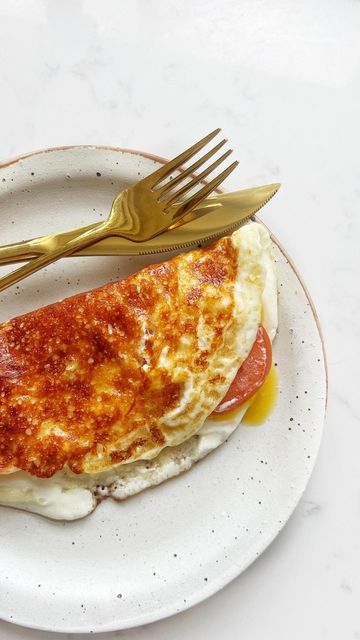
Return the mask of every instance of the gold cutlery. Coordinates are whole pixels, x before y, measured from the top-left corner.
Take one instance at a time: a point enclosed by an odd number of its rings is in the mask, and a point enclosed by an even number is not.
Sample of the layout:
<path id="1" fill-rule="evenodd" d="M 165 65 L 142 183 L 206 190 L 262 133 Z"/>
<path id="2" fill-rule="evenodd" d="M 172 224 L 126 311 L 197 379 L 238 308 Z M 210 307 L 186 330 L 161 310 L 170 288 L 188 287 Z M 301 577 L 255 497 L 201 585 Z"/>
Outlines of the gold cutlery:
<path id="1" fill-rule="evenodd" d="M 139 244 L 124 238 L 116 237 L 111 237 L 104 239 L 71 254 L 72 257 L 83 256 L 143 255 L 189 247 L 213 239 L 230 232 L 245 222 L 261 209 L 275 194 L 280 186 L 279 182 L 266 185 L 208 197 L 168 230 L 158 236 Z M 80 230 L 76 229 L 50 236 L 41 237 L 0 247 L 0 266 L 29 260 L 46 253 L 51 241 L 53 247 L 68 242 L 78 235 Z M 82 228 L 81 233 L 91 230 L 97 224 L 93 224 Z"/>
<path id="2" fill-rule="evenodd" d="M 185 151 L 137 183 L 119 193 L 113 203 L 107 220 L 89 228 L 75 230 L 71 239 L 62 242 L 57 235 L 47 237 L 45 252 L 27 263 L 27 264 L 0 278 L 0 291 L 1 291 L 59 259 L 106 238 L 116 236 L 125 238 L 134 243 L 140 243 L 161 234 L 179 221 L 219 186 L 239 163 L 234 162 L 195 192 L 192 191 L 232 153 L 229 149 L 197 175 L 192 173 L 202 166 L 226 143 L 225 138 L 170 181 L 164 182 L 171 177 L 172 172 L 179 168 L 207 145 L 221 130 L 217 129 Z"/>

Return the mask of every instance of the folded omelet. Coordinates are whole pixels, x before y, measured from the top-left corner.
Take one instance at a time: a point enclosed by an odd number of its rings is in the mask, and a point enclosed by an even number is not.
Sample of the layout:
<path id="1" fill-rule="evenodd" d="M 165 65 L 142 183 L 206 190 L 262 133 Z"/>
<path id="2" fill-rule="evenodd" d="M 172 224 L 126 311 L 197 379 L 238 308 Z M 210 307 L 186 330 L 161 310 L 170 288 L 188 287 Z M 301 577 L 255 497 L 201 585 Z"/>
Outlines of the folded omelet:
<path id="1" fill-rule="evenodd" d="M 211 246 L 184 253 L 166 262 L 149 266 L 124 280 L 78 295 L 11 320 L 0 326 L 0 503 L 23 508 L 56 518 L 73 519 L 87 514 L 95 507 L 99 496 L 108 495 L 121 499 L 179 473 L 220 443 L 234 427 L 234 419 L 213 422 L 209 417 L 226 393 L 239 368 L 249 354 L 261 322 L 273 339 L 277 325 L 276 280 L 268 233 L 260 224 L 250 223 L 229 236 L 222 238 Z"/>

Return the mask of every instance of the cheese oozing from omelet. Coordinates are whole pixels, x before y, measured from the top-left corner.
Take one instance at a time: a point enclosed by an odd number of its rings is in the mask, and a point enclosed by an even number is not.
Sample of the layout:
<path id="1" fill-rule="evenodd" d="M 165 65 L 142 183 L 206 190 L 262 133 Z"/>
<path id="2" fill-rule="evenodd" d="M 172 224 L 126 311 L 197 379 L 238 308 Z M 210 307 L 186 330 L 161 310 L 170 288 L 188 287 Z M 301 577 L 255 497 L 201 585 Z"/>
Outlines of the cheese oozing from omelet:
<path id="1" fill-rule="evenodd" d="M 119 296 L 119 283 L 102 288 L 101 304 L 114 305 L 114 295 L 121 314 L 111 320 L 112 334 L 109 328 L 109 317 L 96 317 L 96 304 L 83 320 L 88 326 L 96 319 L 101 330 L 107 322 L 107 336 L 114 335 L 119 325 L 125 334 L 128 330 L 122 316 L 135 308 L 136 335 L 127 336 L 130 345 L 108 358 L 97 359 L 96 354 L 85 350 L 86 364 L 78 358 L 65 356 L 65 381 L 74 381 L 79 370 L 91 371 L 91 382 L 107 407 L 119 387 L 114 387 L 114 378 L 127 367 L 117 367 L 117 359 L 127 355 L 128 375 L 142 374 L 137 389 L 138 400 L 131 385 L 124 385 L 128 395 L 116 407 L 127 410 L 106 424 L 111 437 L 92 442 L 73 458 L 65 456 L 65 463 L 50 474 L 41 474 L 49 458 L 47 448 L 43 463 L 41 457 L 44 452 L 32 446 L 37 455 L 26 457 L 25 464 L 19 469 L 19 459 L 12 467 L 10 457 L 0 476 L 0 504 L 17 507 L 53 518 L 71 520 L 85 516 L 93 510 L 101 497 L 110 496 L 120 500 L 187 470 L 197 461 L 222 443 L 238 425 L 248 405 L 234 416 L 225 414 L 215 420 L 209 416 L 224 396 L 240 366 L 251 350 L 261 321 L 273 341 L 277 328 L 277 297 L 276 274 L 267 231 L 258 223 L 248 223 L 229 238 L 224 238 L 208 249 L 191 251 L 161 265 L 151 266 L 126 280 Z M 76 431 L 68 421 L 58 416 L 51 421 L 47 415 L 35 437 L 46 438 L 50 434 L 61 438 L 61 455 L 70 451 Z M 80 436 L 91 440 L 95 431 L 85 424 L 80 430 Z M 150 297 L 150 312 L 141 295 L 145 286 Z M 30 473 L 28 460 L 38 465 L 41 473 Z M 91 410 L 87 415 L 90 423 L 96 425 L 96 415 Z M 8 360 L 8 368 L 16 368 L 17 362 Z M 91 334 L 89 328 L 85 333 L 87 346 Z M 0 393 L 0 435 L 2 417 Z M 98 408 L 100 416 L 104 405 L 102 401 Z M 100 434 L 107 428 L 101 423 Z M 95 296 L 96 291 L 82 296 Z M 162 394 L 165 385 L 168 394 Z"/>

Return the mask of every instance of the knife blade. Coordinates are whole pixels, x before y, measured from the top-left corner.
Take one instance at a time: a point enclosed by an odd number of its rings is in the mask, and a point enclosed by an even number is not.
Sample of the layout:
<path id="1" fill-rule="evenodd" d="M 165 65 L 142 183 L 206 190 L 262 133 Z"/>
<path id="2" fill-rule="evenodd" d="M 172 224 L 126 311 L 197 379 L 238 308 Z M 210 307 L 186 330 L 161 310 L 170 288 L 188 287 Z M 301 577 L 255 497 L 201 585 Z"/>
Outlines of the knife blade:
<path id="1" fill-rule="evenodd" d="M 251 218 L 273 197 L 280 187 L 280 183 L 275 183 L 233 192 L 219 194 L 209 197 L 178 223 L 173 225 L 171 229 L 162 234 L 142 243 L 135 243 L 120 237 L 109 237 L 68 257 L 81 256 L 108 256 L 121 255 L 125 256 L 155 254 L 185 248 L 215 239 L 233 231 Z M 46 237 L 40 237 L 32 240 L 0 247 L 0 265 L 8 264 L 25 261 L 45 253 L 45 243 Z M 57 236 L 61 242 L 68 241 L 72 238 L 74 231 L 62 232 Z M 82 230 L 90 229 L 93 225 L 89 225 Z M 78 228 L 76 234 L 80 233 Z"/>

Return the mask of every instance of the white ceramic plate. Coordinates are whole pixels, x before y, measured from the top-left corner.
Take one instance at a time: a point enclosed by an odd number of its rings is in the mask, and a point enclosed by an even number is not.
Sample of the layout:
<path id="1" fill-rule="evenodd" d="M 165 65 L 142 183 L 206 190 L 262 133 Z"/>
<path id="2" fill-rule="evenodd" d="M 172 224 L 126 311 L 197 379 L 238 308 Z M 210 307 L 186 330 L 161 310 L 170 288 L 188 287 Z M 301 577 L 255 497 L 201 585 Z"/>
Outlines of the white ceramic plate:
<path id="1" fill-rule="evenodd" d="M 108 500 L 101 504 L 92 515 L 82 521 L 61 523 L 47 520 L 39 516 L 0 507 L 0 617 L 26 626 L 62 632 L 102 631 L 128 628 L 174 614 L 210 596 L 242 572 L 272 541 L 292 513 L 310 477 L 321 439 L 326 401 L 326 370 L 322 342 L 314 310 L 298 275 L 281 248 L 274 244 L 279 276 L 279 333 L 275 341 L 274 356 L 280 378 L 280 395 L 276 408 L 265 424 L 257 428 L 240 426 L 227 442 L 185 474 L 121 503 Z M 95 221 L 108 212 L 114 196 L 120 189 L 154 170 L 159 160 L 137 153 L 106 148 L 78 147 L 35 153 L 0 167 L 0 235 L 2 244 Z M 153 256 L 138 258 L 81 258 L 64 260 L 0 295 L 0 322 L 61 298 L 125 276 L 157 258 Z"/>

